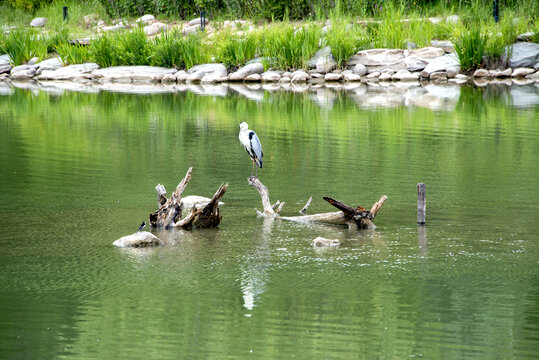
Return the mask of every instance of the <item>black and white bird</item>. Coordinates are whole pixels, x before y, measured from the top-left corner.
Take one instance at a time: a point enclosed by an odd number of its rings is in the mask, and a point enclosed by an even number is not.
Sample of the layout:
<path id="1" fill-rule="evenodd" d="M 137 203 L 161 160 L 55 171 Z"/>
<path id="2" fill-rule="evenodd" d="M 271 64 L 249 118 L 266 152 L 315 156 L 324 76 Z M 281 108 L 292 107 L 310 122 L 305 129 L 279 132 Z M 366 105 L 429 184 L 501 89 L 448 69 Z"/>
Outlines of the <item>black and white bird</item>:
<path id="1" fill-rule="evenodd" d="M 143 230 L 146 225 L 145 221 L 143 221 L 141 225 L 140 225 L 138 230 L 137 233 Z"/>
<path id="2" fill-rule="evenodd" d="M 238 126 L 240 127 L 239 138 L 241 143 L 251 158 L 253 162 L 252 172 L 251 176 L 253 175 L 255 164 L 262 169 L 263 165 L 263 153 L 261 144 L 259 138 L 253 130 L 249 130 L 247 122 L 243 122 Z M 256 178 L 257 176 L 257 168 L 256 170 Z"/>

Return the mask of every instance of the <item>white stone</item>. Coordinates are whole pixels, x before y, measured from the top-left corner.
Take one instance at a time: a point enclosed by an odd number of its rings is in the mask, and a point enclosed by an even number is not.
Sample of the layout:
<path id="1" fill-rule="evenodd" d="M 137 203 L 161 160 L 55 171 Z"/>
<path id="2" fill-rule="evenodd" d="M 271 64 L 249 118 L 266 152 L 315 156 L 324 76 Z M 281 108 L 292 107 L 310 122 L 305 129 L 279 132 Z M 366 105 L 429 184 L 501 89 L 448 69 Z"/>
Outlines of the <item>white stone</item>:
<path id="1" fill-rule="evenodd" d="M 534 67 L 539 60 L 539 43 L 522 42 L 511 45 L 513 50 L 509 51 L 508 47 L 505 48 L 504 53 L 510 52 L 511 56 L 508 63 L 510 68 L 530 67 Z M 502 56 L 502 61 L 506 61 L 506 56 Z"/>
<path id="2" fill-rule="evenodd" d="M 511 75 L 512 78 L 524 77 L 528 75 L 532 74 L 536 71 L 532 68 L 522 68 L 524 67 L 520 68 L 513 69 L 513 71 Z"/>
<path id="3" fill-rule="evenodd" d="M 43 27 L 48 21 L 48 19 L 43 17 L 37 17 L 39 18 L 35 18 L 31 21 L 30 26 L 35 27 Z"/>
<path id="4" fill-rule="evenodd" d="M 27 65 L 34 65 L 39 62 L 39 58 L 37 57 L 32 57 L 27 63 Z"/>
<path id="5" fill-rule="evenodd" d="M 361 80 L 361 76 L 357 74 L 353 73 L 348 73 L 343 76 L 345 81 L 350 82 L 357 82 Z"/>
<path id="6" fill-rule="evenodd" d="M 419 77 L 418 76 L 417 74 L 412 74 L 410 71 L 406 70 L 401 70 L 399 71 L 393 75 L 392 74 L 392 79 L 394 80 L 407 81 L 417 81 Z"/>
<path id="7" fill-rule="evenodd" d="M 379 77 L 379 80 L 382 81 L 388 81 L 392 79 L 392 74 L 388 72 L 386 72 L 382 73 Z"/>
<path id="8" fill-rule="evenodd" d="M 194 25 L 201 27 L 199 26 L 203 23 L 202 22 L 201 18 L 196 18 L 191 20 L 190 20 L 188 24 L 191 26 L 196 26 Z M 209 24 L 209 21 L 206 17 L 205 19 L 205 23 L 206 25 Z"/>
<path id="9" fill-rule="evenodd" d="M 261 80 L 264 82 L 278 82 L 281 77 L 281 76 L 278 72 L 274 71 L 265 71 L 261 76 Z"/>
<path id="10" fill-rule="evenodd" d="M 455 78 L 460 72 L 460 66 L 451 66 L 446 69 L 446 71 L 448 78 Z"/>
<path id="11" fill-rule="evenodd" d="M 322 74 L 325 74 L 330 72 L 337 67 L 337 64 L 335 60 L 331 54 L 327 56 L 323 56 L 318 59 L 316 65 L 316 71 Z"/>
<path id="12" fill-rule="evenodd" d="M 0 74 L 6 74 L 11 72 L 12 66 L 9 64 L 0 64 Z"/>
<path id="13" fill-rule="evenodd" d="M 443 21 L 444 20 L 440 17 L 432 17 L 428 18 L 429 21 L 434 24 L 437 24 Z"/>
<path id="14" fill-rule="evenodd" d="M 341 81 L 342 79 L 342 74 L 338 73 L 326 73 L 324 79 L 326 81 Z"/>
<path id="15" fill-rule="evenodd" d="M 354 66 L 353 73 L 360 76 L 363 76 L 367 74 L 367 69 L 365 65 L 359 63 Z"/>
<path id="16" fill-rule="evenodd" d="M 199 25 L 194 25 L 192 26 L 187 26 L 182 29 L 182 35 L 186 36 L 186 35 L 190 34 L 194 34 L 201 29 Z"/>
<path id="17" fill-rule="evenodd" d="M 246 77 L 253 74 L 260 74 L 264 72 L 264 68 L 263 64 L 259 63 L 254 63 L 245 66 L 241 68 L 237 71 L 229 75 L 229 80 L 232 81 L 240 81 L 245 80 Z"/>
<path id="18" fill-rule="evenodd" d="M 247 76 L 244 81 L 247 82 L 259 82 L 261 81 L 261 77 L 260 74 L 252 74 L 248 76 Z"/>
<path id="19" fill-rule="evenodd" d="M 421 73 L 420 76 L 425 78 L 429 77 L 431 73 L 439 71 L 446 71 L 447 68 L 455 66 L 460 66 L 457 56 L 454 52 L 453 54 L 447 54 L 443 56 L 433 59 L 425 68 Z"/>
<path id="20" fill-rule="evenodd" d="M 378 78 L 381 74 L 381 72 L 377 71 L 376 72 L 370 73 L 370 74 L 365 77 L 369 79 Z"/>
<path id="21" fill-rule="evenodd" d="M 317 237 L 312 241 L 311 245 L 314 247 L 338 247 L 342 244 L 341 243 L 338 239 L 328 239 L 321 237 Z"/>
<path id="22" fill-rule="evenodd" d="M 223 82 L 223 76 L 222 76 L 217 73 L 211 73 L 207 74 L 204 74 L 200 81 L 201 84 L 214 84 L 218 83 Z M 202 73 L 196 73 L 193 75 L 199 75 Z M 189 80 L 188 82 L 194 82 Z"/>
<path id="23" fill-rule="evenodd" d="M 454 51 L 454 45 L 451 41 L 445 40 L 431 40 L 431 46 L 441 48 L 446 53 L 453 53 Z"/>
<path id="24" fill-rule="evenodd" d="M 200 72 L 206 75 L 206 74 L 210 74 L 222 77 L 228 75 L 227 69 L 226 68 L 223 64 L 219 63 L 211 63 L 209 64 L 204 64 L 196 65 L 190 68 L 187 72 L 188 74 L 192 74 Z"/>
<path id="25" fill-rule="evenodd" d="M 485 69 L 478 69 L 474 72 L 473 77 L 487 77 L 489 74 L 489 72 Z"/>
<path id="26" fill-rule="evenodd" d="M 11 59 L 9 55 L 7 54 L 3 54 L 5 55 L 0 55 L 0 65 L 4 65 L 11 64 Z"/>
<path id="27" fill-rule="evenodd" d="M 117 247 L 144 247 L 155 246 L 163 244 L 161 240 L 154 235 L 149 232 L 141 231 L 136 233 L 123 237 L 113 242 L 113 245 Z"/>
<path id="28" fill-rule="evenodd" d="M 165 83 L 174 83 L 178 80 L 177 79 L 174 74 L 167 74 L 162 78 L 162 82 Z"/>
<path id="29" fill-rule="evenodd" d="M 466 75 L 462 74 L 458 74 L 454 77 L 457 79 L 467 80 L 469 78 Z"/>
<path id="30" fill-rule="evenodd" d="M 325 46 L 317 51 L 313 56 L 307 63 L 308 67 L 311 68 L 315 68 L 318 60 L 323 57 L 332 57 L 331 50 L 329 46 Z"/>
<path id="31" fill-rule="evenodd" d="M 12 71 L 11 75 L 11 79 L 15 81 L 25 81 L 29 80 L 34 76 L 36 72 L 36 68 L 35 67 L 32 67 L 14 72 Z"/>
<path id="32" fill-rule="evenodd" d="M 534 33 L 532 32 L 525 32 L 527 33 L 519 34 L 517 37 L 517 41 L 531 41 L 534 35 Z"/>
<path id="33" fill-rule="evenodd" d="M 289 83 L 291 82 L 291 78 L 287 76 L 280 77 L 282 78 L 277 82 L 282 83 Z"/>
<path id="34" fill-rule="evenodd" d="M 136 23 L 147 23 L 155 20 L 155 17 L 152 15 L 149 14 L 145 15 L 136 19 Z"/>
<path id="35" fill-rule="evenodd" d="M 187 83 L 196 83 L 201 82 L 202 79 L 207 76 L 212 77 L 213 77 L 213 74 L 207 74 L 203 72 L 195 72 L 191 74 L 190 73 L 186 80 Z M 208 79 L 205 80 L 208 81 Z"/>
<path id="36" fill-rule="evenodd" d="M 305 82 L 310 78 L 308 74 L 302 71 L 296 71 L 292 73 L 291 83 L 298 83 Z"/>
<path id="37" fill-rule="evenodd" d="M 144 66 L 117 66 L 97 70 L 92 73 L 102 81 L 119 82 L 128 82 L 132 81 L 145 82 L 161 82 L 164 76 L 168 74 L 174 74 L 176 70 L 162 67 Z"/>
<path id="38" fill-rule="evenodd" d="M 93 71 L 99 69 L 98 65 L 94 63 L 85 63 L 83 64 L 79 64 L 62 67 L 55 70 L 45 70 L 36 78 L 39 80 L 73 80 L 79 78 L 90 79 L 94 78 Z"/>
<path id="39" fill-rule="evenodd" d="M 391 65 L 399 62 L 404 59 L 404 51 L 399 49 L 370 49 L 361 51 L 356 54 L 349 59 L 348 64 L 351 65 L 362 64 L 368 67 L 375 66 L 380 66 L 391 67 Z"/>
<path id="40" fill-rule="evenodd" d="M 150 25 L 144 27 L 144 32 L 145 32 L 147 36 L 153 36 L 161 32 L 162 32 L 166 31 L 168 27 L 166 24 L 159 22 L 155 22 Z"/>
<path id="41" fill-rule="evenodd" d="M 439 72 L 434 72 L 429 75 L 429 79 L 434 80 L 447 80 L 447 73 L 444 71 L 437 71 Z"/>
<path id="42" fill-rule="evenodd" d="M 115 32 L 119 30 L 123 29 L 126 27 L 122 24 L 117 24 L 119 25 L 108 26 L 104 26 L 100 28 L 99 29 L 100 32 Z"/>
<path id="43" fill-rule="evenodd" d="M 177 72 L 174 75 L 176 78 L 178 80 L 176 81 L 181 83 L 186 81 L 189 76 L 189 75 L 185 70 L 181 70 Z"/>

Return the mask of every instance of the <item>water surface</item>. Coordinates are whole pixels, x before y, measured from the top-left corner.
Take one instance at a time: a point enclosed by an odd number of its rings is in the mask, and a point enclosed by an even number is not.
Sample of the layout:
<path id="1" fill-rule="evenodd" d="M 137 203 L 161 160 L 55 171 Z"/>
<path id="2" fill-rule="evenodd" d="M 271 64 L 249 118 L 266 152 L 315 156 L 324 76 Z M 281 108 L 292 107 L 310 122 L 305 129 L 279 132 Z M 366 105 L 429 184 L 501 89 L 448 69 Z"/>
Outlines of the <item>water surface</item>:
<path id="1" fill-rule="evenodd" d="M 436 87 L 415 97 L 406 95 L 412 90 L 358 88 L 348 91 L 322 88 L 298 93 L 247 88 L 216 90 L 211 97 L 184 90 L 145 95 L 105 91 L 89 93 L 4 88 L 0 97 L 0 247 L 0 359 L 157 359 L 236 358 L 369 359 L 409 358 L 486 359 L 531 359 L 539 357 L 539 271 L 538 267 L 539 199 L 539 112 L 537 87 Z M 155 184 L 162 183 L 171 192 L 191 165 L 194 169 L 186 194 L 211 196 L 222 182 L 230 182 L 221 210 L 223 221 L 217 229 L 185 231 L 153 232 L 175 244 L 152 249 L 116 249 L 111 242 L 134 231 L 156 206 Z M 286 201 L 282 215 L 295 216 L 312 194 L 314 200 L 308 213 L 334 211 L 321 197 L 328 195 L 354 206 L 370 207 L 383 194 L 389 197 L 375 221 L 377 229 L 359 232 L 337 227 L 257 219 L 254 208 L 261 208 L 259 194 L 246 183 L 252 166 L 237 138 L 239 124 L 244 120 L 257 131 L 264 149 L 264 167 L 258 175 L 269 188 L 272 200 Z M 416 226 L 416 183 L 427 183 L 427 227 Z M 317 236 L 340 239 L 344 244 L 338 249 L 314 250 L 309 243 Z"/>

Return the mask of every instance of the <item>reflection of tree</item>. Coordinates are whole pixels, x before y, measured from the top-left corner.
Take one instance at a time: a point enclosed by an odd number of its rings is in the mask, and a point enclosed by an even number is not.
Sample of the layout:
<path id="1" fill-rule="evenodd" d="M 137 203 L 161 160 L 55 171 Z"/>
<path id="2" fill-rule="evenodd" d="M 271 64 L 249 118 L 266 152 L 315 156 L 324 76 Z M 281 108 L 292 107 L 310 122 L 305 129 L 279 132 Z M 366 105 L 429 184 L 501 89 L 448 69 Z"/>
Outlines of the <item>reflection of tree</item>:
<path id="1" fill-rule="evenodd" d="M 264 218 L 261 236 L 256 238 L 257 245 L 253 252 L 245 256 L 245 260 L 241 268 L 241 281 L 244 303 L 244 307 L 249 310 L 253 309 L 259 297 L 265 290 L 267 278 L 267 272 L 270 265 L 271 256 L 269 247 L 271 231 L 274 221 L 272 218 Z"/>

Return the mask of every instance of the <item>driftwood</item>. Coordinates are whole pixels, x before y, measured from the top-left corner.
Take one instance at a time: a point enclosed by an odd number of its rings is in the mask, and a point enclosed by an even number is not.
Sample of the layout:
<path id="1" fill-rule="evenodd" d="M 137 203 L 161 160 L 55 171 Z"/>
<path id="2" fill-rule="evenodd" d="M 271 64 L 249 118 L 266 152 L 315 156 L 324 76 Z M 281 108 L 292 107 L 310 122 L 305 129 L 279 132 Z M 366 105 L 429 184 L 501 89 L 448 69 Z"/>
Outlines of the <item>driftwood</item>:
<path id="1" fill-rule="evenodd" d="M 222 218 L 219 213 L 219 201 L 224 195 L 228 187 L 228 183 L 222 184 L 207 205 L 200 209 L 194 203 L 185 219 L 180 217 L 185 206 L 182 200 L 182 195 L 187 185 L 191 178 L 192 167 L 190 167 L 185 176 L 180 182 L 170 198 L 166 199 L 166 191 L 163 185 L 160 184 L 155 187 L 158 194 L 158 201 L 159 209 L 149 215 L 150 225 L 155 228 L 165 228 L 180 227 L 182 228 L 194 226 L 204 228 L 218 226 Z"/>
<path id="2" fill-rule="evenodd" d="M 277 210 L 271 204 L 269 197 L 269 192 L 266 186 L 255 176 L 250 176 L 248 180 L 249 185 L 256 189 L 260 194 L 264 211 L 263 215 L 270 217 L 278 217 L 284 220 L 306 223 L 317 222 L 338 225 L 346 225 L 360 229 L 375 228 L 373 221 L 382 206 L 387 199 L 387 196 L 383 195 L 378 202 L 377 202 L 368 210 L 360 206 L 356 208 L 351 207 L 337 200 L 327 197 L 322 197 L 328 202 L 339 209 L 341 211 L 299 216 L 285 217 L 279 217 L 279 213 L 285 202 L 279 204 Z M 304 212 L 308 207 L 312 199 L 311 198 L 300 212 Z"/>

